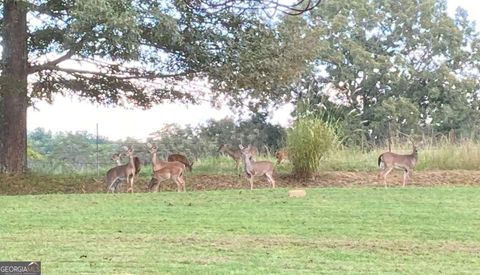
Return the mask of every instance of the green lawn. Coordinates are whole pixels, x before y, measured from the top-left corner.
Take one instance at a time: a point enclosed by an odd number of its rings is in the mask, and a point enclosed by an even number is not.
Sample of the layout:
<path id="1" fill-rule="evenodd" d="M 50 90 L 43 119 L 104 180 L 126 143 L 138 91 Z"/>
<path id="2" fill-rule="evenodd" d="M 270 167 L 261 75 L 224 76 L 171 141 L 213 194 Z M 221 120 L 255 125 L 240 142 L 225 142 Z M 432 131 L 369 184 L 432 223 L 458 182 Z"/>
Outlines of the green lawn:
<path id="1" fill-rule="evenodd" d="M 353 188 L 330 188 L 308 189 L 306 198 L 287 198 L 287 189 L 236 190 L 178 193 L 173 192 L 128 194 L 89 194 L 20 196 L 0 196 L 0 260 L 41 260 L 44 274 L 94 273 L 99 274 L 226 274 L 306 273 L 345 274 L 371 273 L 408 274 L 480 273 L 480 187 L 378 188 Z"/>

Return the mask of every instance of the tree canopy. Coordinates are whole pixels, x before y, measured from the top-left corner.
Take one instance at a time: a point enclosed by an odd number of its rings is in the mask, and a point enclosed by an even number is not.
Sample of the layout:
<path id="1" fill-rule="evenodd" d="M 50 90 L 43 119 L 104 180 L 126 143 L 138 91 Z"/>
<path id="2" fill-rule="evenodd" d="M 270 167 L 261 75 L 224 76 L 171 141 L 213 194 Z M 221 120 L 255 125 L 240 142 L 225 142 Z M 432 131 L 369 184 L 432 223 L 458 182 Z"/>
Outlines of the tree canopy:
<path id="1" fill-rule="evenodd" d="M 480 113 L 478 102 L 480 83 L 480 38 L 473 22 L 469 20 L 465 10 L 457 9 L 454 19 L 447 14 L 447 2 L 443 0 L 412 1 L 408 0 L 353 0 L 348 2 L 333 0 L 322 2 L 322 9 L 317 9 L 311 14 L 310 21 L 320 34 L 316 42 L 322 45 L 317 58 L 317 67 L 306 76 L 297 93 L 300 100 L 309 101 L 312 108 L 324 112 L 314 105 L 319 104 L 325 107 L 325 97 L 338 103 L 335 111 L 345 124 L 350 124 L 350 134 L 361 133 L 372 138 L 384 138 L 387 134 L 388 124 L 395 130 L 408 133 L 415 132 L 420 128 L 438 131 L 446 131 L 462 128 L 470 130 L 479 121 Z M 334 85 L 329 93 L 321 93 L 328 85 Z M 307 86 L 314 89 L 308 91 Z"/>
<path id="2" fill-rule="evenodd" d="M 297 75 L 290 72 L 305 68 L 309 53 L 301 46 L 308 37 L 309 31 L 301 16 L 273 24 L 257 10 L 246 10 L 239 12 L 229 9 L 212 12 L 202 6 L 194 6 L 188 1 L 167 1 L 86 0 L 82 1 L 30 1 L 27 7 L 31 19 L 28 23 L 29 33 L 28 38 L 29 72 L 35 80 L 31 92 L 32 97 L 50 99 L 55 92 L 72 93 L 99 103 L 118 104 L 126 100 L 144 108 L 166 100 L 196 101 L 202 96 L 201 92 L 185 90 L 180 84 L 196 78 L 208 78 L 214 92 L 238 97 L 240 92 L 262 91 L 252 94 L 260 97 L 279 86 L 289 84 Z M 295 32 L 290 27 L 294 25 L 298 26 Z"/>
<path id="3" fill-rule="evenodd" d="M 85 99 L 102 104 L 125 104 L 146 108 L 161 102 L 174 101 L 195 103 L 205 98 L 203 91 L 194 88 L 186 89 L 192 80 L 206 80 L 214 100 L 220 97 L 235 106 L 247 104 L 254 108 L 271 103 L 271 98 L 278 103 L 289 98 L 271 95 L 281 87 L 287 86 L 299 77 L 298 71 L 305 70 L 317 48 L 309 43 L 315 30 L 303 16 L 289 17 L 284 14 L 301 14 L 314 8 L 320 1 L 300 1 L 287 5 L 272 0 L 226 1 L 200 1 L 178 0 L 161 1 L 139 0 L 132 1 L 122 0 L 39 0 L 21 1 L 7 0 L 0 3 L 3 50 L 2 55 L 1 107 L 2 121 L 5 131 L 1 134 L 0 169 L 10 171 L 23 171 L 26 166 L 26 107 L 36 100 L 51 100 L 54 94 L 73 94 Z M 274 16 L 268 16 L 268 12 L 277 10 L 282 12 Z"/>

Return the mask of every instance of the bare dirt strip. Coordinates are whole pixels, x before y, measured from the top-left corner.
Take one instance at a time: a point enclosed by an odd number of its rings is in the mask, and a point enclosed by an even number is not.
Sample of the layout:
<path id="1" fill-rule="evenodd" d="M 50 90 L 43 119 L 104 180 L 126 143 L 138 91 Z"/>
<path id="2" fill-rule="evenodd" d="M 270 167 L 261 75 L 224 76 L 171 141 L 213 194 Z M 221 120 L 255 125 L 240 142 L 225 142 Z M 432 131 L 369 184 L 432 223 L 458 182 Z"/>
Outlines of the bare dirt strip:
<path id="1" fill-rule="evenodd" d="M 0 176 L 0 195 L 38 194 L 53 193 L 97 193 L 105 192 L 105 185 L 102 178 L 75 176 L 68 177 L 42 176 Z M 287 174 L 279 174 L 275 175 L 277 187 L 292 188 L 335 187 L 383 187 L 383 181 L 378 178 L 378 172 L 356 172 L 331 171 L 319 173 L 314 179 L 306 180 Z M 464 170 L 445 170 L 443 171 L 415 171 L 411 181 L 407 182 L 407 186 L 445 186 L 480 185 L 480 171 Z M 249 189 L 249 184 L 244 176 L 228 175 L 198 175 L 186 174 L 187 191 L 234 189 Z M 387 177 L 388 187 L 401 187 L 403 175 L 401 171 L 394 171 Z M 149 177 L 142 177 L 135 181 L 135 192 L 146 192 L 145 186 L 149 181 Z M 176 191 L 176 185 L 170 180 L 166 180 L 161 186 L 159 191 Z M 255 179 L 254 188 L 270 188 L 265 178 L 259 177 Z M 126 192 L 126 184 L 124 184 L 121 192 Z"/>

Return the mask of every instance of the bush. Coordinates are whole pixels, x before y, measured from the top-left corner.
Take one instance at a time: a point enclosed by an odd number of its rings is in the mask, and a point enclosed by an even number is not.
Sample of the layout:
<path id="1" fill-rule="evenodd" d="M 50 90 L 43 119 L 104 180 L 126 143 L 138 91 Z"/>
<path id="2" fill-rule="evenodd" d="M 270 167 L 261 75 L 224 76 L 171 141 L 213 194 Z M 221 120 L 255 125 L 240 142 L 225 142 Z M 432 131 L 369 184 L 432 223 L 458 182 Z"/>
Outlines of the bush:
<path id="1" fill-rule="evenodd" d="M 287 148 L 290 160 L 292 164 L 294 174 L 304 178 L 312 178 L 319 168 L 322 159 L 334 145 L 336 139 L 331 127 L 321 120 L 313 118 L 299 118 L 294 124 L 292 128 L 288 131 L 287 138 Z"/>

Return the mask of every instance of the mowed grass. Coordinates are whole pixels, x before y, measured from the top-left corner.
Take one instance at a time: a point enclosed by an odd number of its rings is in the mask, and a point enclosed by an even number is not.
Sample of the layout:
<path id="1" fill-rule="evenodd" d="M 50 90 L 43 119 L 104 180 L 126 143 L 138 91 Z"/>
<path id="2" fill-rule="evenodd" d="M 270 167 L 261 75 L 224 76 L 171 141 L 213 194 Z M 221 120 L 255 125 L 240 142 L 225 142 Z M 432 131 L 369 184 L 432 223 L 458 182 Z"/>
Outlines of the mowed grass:
<path id="1" fill-rule="evenodd" d="M 480 187 L 388 188 L 328 188 L 308 189 L 306 198 L 288 198 L 286 189 L 236 190 L 178 193 L 173 192 L 132 194 L 89 194 L 18 196 L 0 196 L 1 217 L 0 222 L 0 260 L 41 260 L 44 274 L 72 274 L 83 273 L 106 274 L 268 274 L 276 273 L 293 274 L 352 274 L 365 273 L 414 274 L 456 274 L 479 273 L 480 266 Z"/>

